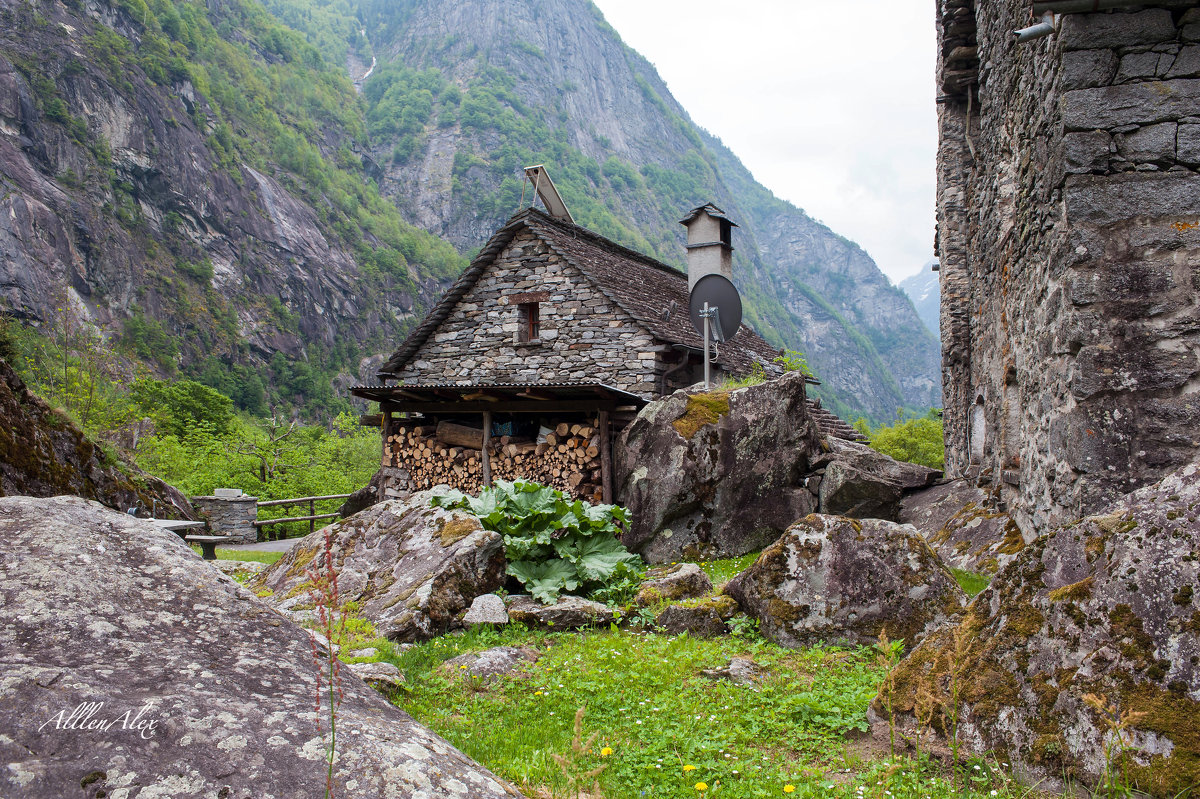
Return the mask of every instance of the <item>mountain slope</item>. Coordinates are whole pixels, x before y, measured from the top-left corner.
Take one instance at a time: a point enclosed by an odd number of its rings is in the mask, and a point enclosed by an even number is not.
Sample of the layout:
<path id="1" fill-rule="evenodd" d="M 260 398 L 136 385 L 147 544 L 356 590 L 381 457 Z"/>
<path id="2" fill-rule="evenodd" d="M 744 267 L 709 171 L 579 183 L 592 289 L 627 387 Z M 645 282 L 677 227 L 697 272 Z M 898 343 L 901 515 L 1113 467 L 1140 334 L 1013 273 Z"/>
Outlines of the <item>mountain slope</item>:
<path id="1" fill-rule="evenodd" d="M 683 267 L 682 231 L 675 222 L 691 207 L 712 199 L 741 225 L 735 241 L 735 280 L 747 297 L 747 317 L 773 345 L 802 349 L 827 387 L 850 406 L 888 418 L 899 405 L 923 407 L 940 402 L 939 350 L 903 294 L 891 286 L 866 253 L 763 188 L 722 144 L 693 124 L 647 61 L 627 47 L 587 0 L 403 0 L 386 4 L 371 0 L 346 0 L 356 7 L 381 66 L 363 86 L 374 157 L 384 170 L 380 188 L 414 221 L 464 248 L 477 247 L 521 202 L 520 167 L 545 161 L 578 222 L 620 242 Z"/>
<path id="2" fill-rule="evenodd" d="M 313 411 L 342 402 L 330 380 L 370 369 L 359 361 L 387 349 L 464 263 L 451 246 L 409 225 L 373 188 L 360 100 L 341 69 L 328 66 L 314 48 L 250 1 L 73 0 L 65 4 L 0 2 L 0 288 L 0 305 L 19 318 L 48 328 L 57 307 L 93 322 L 116 345 L 170 373 L 180 368 L 233 395 L 245 407 L 265 410 L 266 400 L 306 405 Z M 238 396 L 255 385 L 259 396 Z"/>
<path id="3" fill-rule="evenodd" d="M 902 281 L 899 286 L 910 298 L 922 321 L 935 337 L 940 337 L 940 290 L 939 273 L 932 271 L 932 260 L 924 266 L 921 272 Z"/>

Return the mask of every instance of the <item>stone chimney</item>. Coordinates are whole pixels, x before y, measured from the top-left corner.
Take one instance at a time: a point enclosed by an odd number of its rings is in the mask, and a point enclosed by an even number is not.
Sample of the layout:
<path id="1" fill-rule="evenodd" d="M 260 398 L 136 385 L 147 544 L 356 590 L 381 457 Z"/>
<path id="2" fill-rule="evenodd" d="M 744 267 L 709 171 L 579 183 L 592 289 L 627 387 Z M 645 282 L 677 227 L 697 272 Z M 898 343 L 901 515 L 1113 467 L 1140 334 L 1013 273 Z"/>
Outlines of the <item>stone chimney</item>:
<path id="1" fill-rule="evenodd" d="M 709 203 L 692 210 L 681 222 L 687 229 L 687 241 L 688 287 L 690 292 L 701 278 L 709 274 L 721 274 L 732 281 L 732 227 L 737 226 L 715 205 Z"/>

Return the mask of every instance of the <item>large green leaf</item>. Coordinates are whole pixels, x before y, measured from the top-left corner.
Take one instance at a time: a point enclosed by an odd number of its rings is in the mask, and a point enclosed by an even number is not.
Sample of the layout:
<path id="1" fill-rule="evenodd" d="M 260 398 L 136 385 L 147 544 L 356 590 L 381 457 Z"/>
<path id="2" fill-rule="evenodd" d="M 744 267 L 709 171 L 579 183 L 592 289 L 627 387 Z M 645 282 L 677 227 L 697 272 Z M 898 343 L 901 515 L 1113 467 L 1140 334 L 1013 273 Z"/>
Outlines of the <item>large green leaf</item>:
<path id="1" fill-rule="evenodd" d="M 540 563 L 529 561 L 515 561 L 508 564 L 507 573 L 521 581 L 534 597 L 544 604 L 551 604 L 557 601 L 559 594 L 564 590 L 573 590 L 579 586 L 576 570 L 572 564 L 560 559 L 552 559 Z"/>
<path id="2" fill-rule="evenodd" d="M 579 534 L 574 534 L 555 542 L 555 548 L 559 555 L 574 564 L 583 580 L 591 582 L 603 582 L 613 575 L 618 565 L 623 563 L 632 567 L 640 562 L 640 557 L 629 552 L 616 538 L 606 534 L 586 536 Z"/>

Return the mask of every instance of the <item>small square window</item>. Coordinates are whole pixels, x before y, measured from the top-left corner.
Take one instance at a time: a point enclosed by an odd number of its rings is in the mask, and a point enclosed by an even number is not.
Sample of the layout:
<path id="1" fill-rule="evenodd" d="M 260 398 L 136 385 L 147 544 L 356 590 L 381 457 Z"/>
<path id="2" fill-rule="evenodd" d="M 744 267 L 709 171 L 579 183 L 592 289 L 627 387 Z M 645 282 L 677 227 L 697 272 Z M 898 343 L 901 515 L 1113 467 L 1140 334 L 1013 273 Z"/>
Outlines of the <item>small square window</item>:
<path id="1" fill-rule="evenodd" d="M 540 336 L 540 314 L 539 303 L 535 302 L 521 303 L 518 307 L 518 342 L 529 342 L 538 340 Z"/>

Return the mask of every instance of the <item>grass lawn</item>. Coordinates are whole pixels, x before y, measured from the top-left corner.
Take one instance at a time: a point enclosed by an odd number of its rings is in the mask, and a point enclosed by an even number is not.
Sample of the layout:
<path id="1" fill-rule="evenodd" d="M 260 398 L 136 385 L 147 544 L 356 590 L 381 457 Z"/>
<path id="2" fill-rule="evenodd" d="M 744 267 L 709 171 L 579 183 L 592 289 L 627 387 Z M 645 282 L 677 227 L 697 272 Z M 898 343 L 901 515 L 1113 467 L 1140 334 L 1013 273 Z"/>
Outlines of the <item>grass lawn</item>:
<path id="1" fill-rule="evenodd" d="M 242 550 L 236 550 L 217 548 L 215 551 L 217 560 L 232 560 L 250 562 L 260 562 L 266 564 L 273 564 L 284 556 L 285 552 Z M 192 547 L 197 554 L 201 554 L 201 549 L 198 545 Z"/>
<path id="2" fill-rule="evenodd" d="M 589 793 L 594 780 L 606 799 L 653 797 L 878 797 L 1021 796 L 995 764 L 981 759 L 966 763 L 957 794 L 944 767 L 919 759 L 891 757 L 886 747 L 866 741 L 866 710 L 884 674 L 876 648 L 786 650 L 762 640 L 730 636 L 714 639 L 675 637 L 617 629 L 547 634 L 511 627 L 501 632 L 477 629 L 463 635 L 443 637 L 398 653 L 386 642 L 374 642 L 382 656 L 404 670 L 409 687 L 396 703 L 477 761 L 518 785 L 531 797 L 573 797 L 570 775 Z M 440 667 L 444 659 L 501 644 L 534 646 L 545 653 L 525 674 L 487 684 Z M 723 667 L 734 656 L 747 656 L 770 671 L 756 687 L 702 677 L 701 670 Z M 580 738 L 575 735 L 576 714 L 583 708 Z M 601 773 L 586 780 L 580 776 L 603 766 Z"/>

